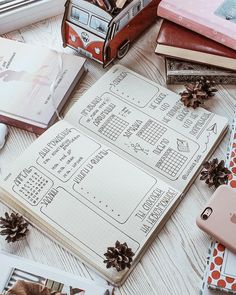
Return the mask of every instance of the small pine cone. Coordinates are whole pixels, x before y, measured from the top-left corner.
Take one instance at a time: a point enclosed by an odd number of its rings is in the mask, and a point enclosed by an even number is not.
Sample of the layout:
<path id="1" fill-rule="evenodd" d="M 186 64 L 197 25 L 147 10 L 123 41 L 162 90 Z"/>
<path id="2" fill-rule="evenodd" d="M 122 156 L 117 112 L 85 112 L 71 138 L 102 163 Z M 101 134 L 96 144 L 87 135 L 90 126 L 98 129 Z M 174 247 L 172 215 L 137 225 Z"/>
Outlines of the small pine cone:
<path id="1" fill-rule="evenodd" d="M 211 97 L 215 95 L 215 92 L 219 91 L 215 88 L 214 87 L 215 85 L 215 81 L 206 79 L 205 77 L 201 77 L 199 82 L 202 86 L 202 89 L 205 93 L 206 91 L 207 96 L 210 97 Z"/>
<path id="2" fill-rule="evenodd" d="M 103 255 L 107 258 L 104 260 L 104 263 L 106 263 L 106 267 L 108 268 L 115 267 L 118 272 L 124 270 L 126 267 L 129 268 L 131 267 L 131 264 L 133 260 L 132 258 L 135 254 L 133 253 L 131 248 L 128 248 L 127 242 L 122 244 L 118 241 L 116 241 L 115 246 L 116 247 L 108 247 L 107 249 L 107 253 L 106 253 Z"/>
<path id="3" fill-rule="evenodd" d="M 201 174 L 200 180 L 204 180 L 206 184 L 210 187 L 214 186 L 216 188 L 220 186 L 220 185 L 227 184 L 229 179 L 229 175 L 231 174 L 230 170 L 226 167 L 224 161 L 222 160 L 219 162 L 217 158 L 205 163 L 203 166 L 206 169 L 202 171 Z"/>
<path id="4" fill-rule="evenodd" d="M 181 101 L 183 102 L 186 107 L 193 107 L 194 109 L 198 107 L 202 104 L 204 103 L 204 101 L 210 97 L 214 96 L 217 89 L 212 86 L 216 83 L 213 81 L 208 80 L 204 77 L 201 77 L 199 81 L 194 82 L 186 84 L 185 86 L 186 90 L 180 93 L 181 97 Z"/>
<path id="5" fill-rule="evenodd" d="M 206 94 L 205 92 L 201 90 L 201 86 L 199 82 L 195 82 L 197 83 L 190 83 L 185 85 L 186 89 L 186 90 L 180 93 L 181 97 L 181 101 L 183 102 L 186 107 L 193 107 L 194 109 L 198 107 L 202 104 L 203 104 L 205 99 L 206 99 Z"/>
<path id="6" fill-rule="evenodd" d="M 28 224 L 23 217 L 16 213 L 11 213 L 11 216 L 7 213 L 5 213 L 5 219 L 4 217 L 0 217 L 0 227 L 2 230 L 0 231 L 0 235 L 5 236 L 7 236 L 5 240 L 9 243 L 11 242 L 15 242 L 25 237 L 28 231 Z"/>

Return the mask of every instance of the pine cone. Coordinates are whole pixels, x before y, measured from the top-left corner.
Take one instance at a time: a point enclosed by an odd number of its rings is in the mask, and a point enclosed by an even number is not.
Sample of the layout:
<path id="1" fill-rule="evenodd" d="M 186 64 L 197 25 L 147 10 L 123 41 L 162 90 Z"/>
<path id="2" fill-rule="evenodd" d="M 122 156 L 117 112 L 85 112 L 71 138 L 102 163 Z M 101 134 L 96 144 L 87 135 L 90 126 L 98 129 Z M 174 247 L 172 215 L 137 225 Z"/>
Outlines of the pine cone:
<path id="1" fill-rule="evenodd" d="M 222 160 L 219 162 L 217 158 L 205 163 L 203 166 L 206 169 L 202 171 L 201 174 L 200 180 L 204 180 L 206 184 L 210 187 L 214 186 L 216 188 L 223 184 L 227 184 L 228 182 L 229 176 L 231 173 L 229 169 L 225 167 L 225 164 L 223 160 Z"/>
<path id="2" fill-rule="evenodd" d="M 11 216 L 7 213 L 5 213 L 5 219 L 4 217 L 0 217 L 0 227 L 2 230 L 0 231 L 0 235 L 6 236 L 5 240 L 9 243 L 11 242 L 15 242 L 25 237 L 28 231 L 28 224 L 23 217 L 16 213 L 11 213 Z"/>
<path id="3" fill-rule="evenodd" d="M 185 85 L 186 89 L 186 90 L 180 93 L 181 97 L 181 101 L 183 102 L 186 107 L 193 107 L 194 109 L 198 107 L 202 104 L 203 104 L 206 99 L 213 96 L 217 90 L 218 89 L 212 87 L 215 83 L 216 82 L 208 80 L 204 77 L 201 77 L 200 80 L 195 82 L 189 83 Z"/>
<path id="4" fill-rule="evenodd" d="M 213 87 L 215 85 L 215 81 L 208 80 L 204 77 L 201 77 L 200 80 L 200 84 L 202 85 L 202 89 L 205 93 L 206 91 L 207 96 L 210 97 L 214 96 L 216 91 L 218 91 L 217 89 Z"/>
<path id="5" fill-rule="evenodd" d="M 124 270 L 126 267 L 129 268 L 131 267 L 131 264 L 133 260 L 132 258 L 135 254 L 133 253 L 131 248 L 128 248 L 127 242 L 122 244 L 118 241 L 116 241 L 115 246 L 116 247 L 108 247 L 107 249 L 107 253 L 106 253 L 103 255 L 107 258 L 104 260 L 104 263 L 106 263 L 106 267 L 108 268 L 115 267 L 118 272 Z"/>

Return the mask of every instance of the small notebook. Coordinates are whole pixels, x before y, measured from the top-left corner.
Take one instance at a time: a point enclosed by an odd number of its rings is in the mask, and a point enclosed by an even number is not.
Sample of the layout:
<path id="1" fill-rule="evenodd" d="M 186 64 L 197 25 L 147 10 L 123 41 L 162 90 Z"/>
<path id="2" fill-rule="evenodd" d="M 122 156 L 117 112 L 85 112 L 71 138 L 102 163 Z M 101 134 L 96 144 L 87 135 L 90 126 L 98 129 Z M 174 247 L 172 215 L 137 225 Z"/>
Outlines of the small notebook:
<path id="1" fill-rule="evenodd" d="M 3 190 L 0 196 L 1 200 L 23 214 L 36 225 L 114 284 L 121 285 L 132 270 L 185 194 L 201 168 L 203 162 L 207 159 L 217 146 L 227 130 L 227 119 L 200 108 L 195 110 L 185 107 L 180 101 L 180 96 L 134 72 L 117 64 L 112 68 L 79 99 L 71 109 L 64 119 L 52 126 L 27 149 L 12 165 L 3 177 L 0 184 Z M 131 268 L 118 272 L 114 269 L 107 269 L 104 260 L 107 247 L 114 246 L 117 240 L 122 243 L 126 242 L 135 254 Z"/>
<path id="2" fill-rule="evenodd" d="M 0 83 L 1 95 L 0 122 L 33 132 L 37 134 L 40 134 L 53 124 L 57 118 L 56 112 L 60 112 L 72 91 L 84 72 L 85 59 L 77 56 L 60 53 L 50 49 L 31 45 L 7 39 L 0 38 Z"/>
<path id="3" fill-rule="evenodd" d="M 0 274 L 0 294 L 9 295 L 15 294 L 26 295 L 40 294 L 49 295 L 49 294 L 62 295 L 111 295 L 113 288 L 105 283 L 107 282 L 97 282 L 51 267 L 44 265 L 6 253 L 0 251 L 0 259 L 1 263 Z"/>

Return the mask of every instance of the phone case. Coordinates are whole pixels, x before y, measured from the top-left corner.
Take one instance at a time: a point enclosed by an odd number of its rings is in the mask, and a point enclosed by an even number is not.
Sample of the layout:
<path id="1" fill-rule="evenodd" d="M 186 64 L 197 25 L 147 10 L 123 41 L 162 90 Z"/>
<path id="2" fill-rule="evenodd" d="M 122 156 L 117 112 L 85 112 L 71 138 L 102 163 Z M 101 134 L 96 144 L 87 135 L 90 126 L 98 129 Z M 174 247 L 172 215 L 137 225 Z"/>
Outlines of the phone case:
<path id="1" fill-rule="evenodd" d="M 226 185 L 221 185 L 215 192 L 208 203 L 205 207 L 201 214 L 197 219 L 197 225 L 204 231 L 213 237 L 227 248 L 236 254 L 236 193 L 233 189 Z"/>

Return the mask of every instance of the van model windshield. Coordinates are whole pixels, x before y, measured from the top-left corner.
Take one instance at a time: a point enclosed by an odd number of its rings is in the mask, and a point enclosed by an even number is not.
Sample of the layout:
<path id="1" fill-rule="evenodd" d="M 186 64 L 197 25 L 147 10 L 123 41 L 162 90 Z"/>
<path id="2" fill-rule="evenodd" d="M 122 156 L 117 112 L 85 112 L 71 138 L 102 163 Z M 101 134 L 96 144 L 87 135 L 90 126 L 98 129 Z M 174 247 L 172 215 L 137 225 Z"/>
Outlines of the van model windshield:
<path id="1" fill-rule="evenodd" d="M 105 36 L 108 30 L 108 23 L 105 21 L 97 17 L 93 16 L 92 15 L 90 23 L 90 27 L 101 33 L 103 33 Z"/>
<path id="2" fill-rule="evenodd" d="M 105 35 L 107 35 L 106 34 L 108 30 L 108 22 L 104 20 L 101 18 L 97 17 L 89 12 L 86 12 L 85 10 L 77 8 L 73 6 L 71 10 L 71 17 L 75 20 L 83 25 L 87 25 L 87 29 L 89 29 L 89 27 L 96 31 Z"/>
<path id="3" fill-rule="evenodd" d="M 88 23 L 89 18 L 89 14 L 86 12 L 80 9 L 73 7 L 72 8 L 71 13 L 71 17 L 76 20 L 85 25 L 89 24 Z"/>

